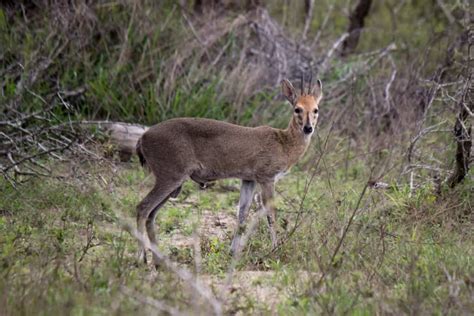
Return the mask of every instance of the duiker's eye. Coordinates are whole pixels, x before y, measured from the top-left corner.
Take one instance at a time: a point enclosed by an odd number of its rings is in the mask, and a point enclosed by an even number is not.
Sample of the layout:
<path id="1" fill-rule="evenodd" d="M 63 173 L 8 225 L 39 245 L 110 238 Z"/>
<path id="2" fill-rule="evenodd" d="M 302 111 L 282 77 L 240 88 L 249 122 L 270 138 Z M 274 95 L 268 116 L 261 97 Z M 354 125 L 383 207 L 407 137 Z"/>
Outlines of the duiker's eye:
<path id="1" fill-rule="evenodd" d="M 294 112 L 298 114 L 302 112 L 302 109 L 300 108 L 295 108 Z"/>
<path id="2" fill-rule="evenodd" d="M 313 113 L 314 111 L 314 114 L 317 114 L 318 113 L 318 109 L 314 109 Z"/>

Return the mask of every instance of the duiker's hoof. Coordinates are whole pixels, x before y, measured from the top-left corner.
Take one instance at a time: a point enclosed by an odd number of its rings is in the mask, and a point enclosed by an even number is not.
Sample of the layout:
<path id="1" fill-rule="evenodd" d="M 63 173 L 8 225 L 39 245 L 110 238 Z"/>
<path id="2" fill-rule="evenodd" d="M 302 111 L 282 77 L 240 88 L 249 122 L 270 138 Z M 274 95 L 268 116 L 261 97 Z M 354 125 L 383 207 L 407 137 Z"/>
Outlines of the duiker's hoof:
<path id="1" fill-rule="evenodd" d="M 137 265 L 140 265 L 142 263 L 147 264 L 147 260 L 146 253 L 144 249 L 140 249 L 137 254 L 136 256 L 137 260 Z"/>
<path id="2" fill-rule="evenodd" d="M 155 270 L 159 271 L 161 267 L 163 267 L 162 259 L 161 261 L 159 257 L 154 254 L 153 253 L 152 259 L 152 263 L 155 269 Z"/>

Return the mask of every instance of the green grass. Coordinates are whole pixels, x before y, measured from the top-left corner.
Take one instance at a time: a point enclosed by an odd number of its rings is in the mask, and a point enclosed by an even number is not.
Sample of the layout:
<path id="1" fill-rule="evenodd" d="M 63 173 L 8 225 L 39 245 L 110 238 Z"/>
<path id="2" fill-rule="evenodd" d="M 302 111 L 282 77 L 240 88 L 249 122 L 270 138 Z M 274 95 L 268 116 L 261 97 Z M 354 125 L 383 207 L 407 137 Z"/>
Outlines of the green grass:
<path id="1" fill-rule="evenodd" d="M 304 201 L 298 228 L 290 235 L 298 215 L 298 207 L 304 192 L 304 182 L 310 173 L 296 168 L 278 184 L 277 210 L 279 219 L 278 236 L 286 241 L 275 253 L 269 253 L 270 240 L 265 222 L 261 222 L 246 248 L 236 270 L 237 291 L 225 307 L 226 311 L 295 313 L 349 313 L 359 315 L 378 313 L 438 313 L 458 314 L 471 309 L 473 239 L 469 212 L 472 198 L 472 184 L 468 180 L 454 192 L 448 191 L 435 200 L 430 190 L 418 190 L 410 198 L 405 187 L 392 191 L 369 191 L 364 198 L 338 254 L 331 263 L 331 257 L 362 189 L 365 170 L 358 176 L 332 178 L 330 186 L 322 166 L 312 184 Z M 153 309 L 120 292 L 123 285 L 142 294 L 184 309 L 193 298 L 186 286 L 165 269 L 156 274 L 150 267 L 137 266 L 134 257 L 137 247 L 133 238 L 121 229 L 121 222 L 134 223 L 134 208 L 151 184 L 151 180 L 135 165 L 119 169 L 117 176 L 111 177 L 103 167 L 92 165 L 90 171 L 101 173 L 110 184 L 104 187 L 98 179 L 75 184 L 53 179 L 35 181 L 17 191 L 2 181 L 0 228 L 0 289 L 5 296 L 4 312 L 10 314 L 27 314 L 39 311 L 43 314 L 109 314 L 148 313 Z M 201 274 L 223 280 L 232 261 L 228 252 L 232 234 L 220 234 L 228 228 L 203 220 L 204 214 L 234 218 L 238 192 L 221 192 L 217 186 L 202 192 L 193 183 L 186 183 L 182 194 L 177 200 L 167 203 L 158 216 L 160 249 L 174 260 L 193 271 L 195 256 L 192 243 L 174 243 L 173 235 L 185 240 L 192 240 L 194 231 L 212 227 L 212 232 L 202 234 L 200 240 L 202 259 Z M 237 280 L 248 271 L 261 271 L 269 274 L 252 279 Z M 216 289 L 216 296 L 228 295 Z M 262 288 L 263 294 L 257 295 L 256 288 Z M 239 185 L 234 181 L 227 181 L 227 185 Z M 323 272 L 326 278 L 317 284 Z M 353 168 L 364 168 L 354 163 Z"/>
<path id="2" fill-rule="evenodd" d="M 245 82 L 252 73 L 244 69 L 235 69 L 240 51 L 247 43 L 241 42 L 240 35 L 232 31 L 218 39 L 215 47 L 209 48 L 212 60 L 204 62 L 199 48 L 189 47 L 194 39 L 181 15 L 181 11 L 172 0 L 158 3 L 145 3 L 135 6 L 131 4 L 109 3 L 90 5 L 91 15 L 79 7 L 61 11 L 36 7 L 27 8 L 27 20 L 21 10 L 0 9 L 0 38 L 2 43 L 0 65 L 3 74 L 0 101 L 5 103 L 20 97 L 22 112 L 40 108 L 44 105 L 30 90 L 48 102 L 61 102 L 56 96 L 57 92 L 73 91 L 84 87 L 84 92 L 72 97 L 64 97 L 73 109 L 58 107 L 56 114 L 63 118 L 73 114 L 79 119 L 106 118 L 152 124 L 172 117 L 185 116 L 214 118 L 255 125 L 254 113 L 264 111 L 278 127 L 287 123 L 279 120 L 280 109 L 270 105 L 277 92 L 274 86 L 261 89 L 245 89 Z M 391 12 L 398 2 L 391 1 L 383 4 L 374 4 L 359 46 L 361 52 L 382 48 L 393 41 L 401 48 L 393 56 L 403 64 L 408 56 L 416 56 L 429 42 L 433 32 L 442 33 L 447 27 L 437 11 L 427 9 L 426 5 L 412 2 L 400 6 L 396 26 L 392 20 Z M 346 10 L 346 1 L 324 1 L 315 7 L 313 24 L 310 29 L 309 39 L 317 32 L 331 5 L 335 6 L 317 45 L 316 61 L 346 29 L 347 18 L 339 12 Z M 305 21 L 301 17 L 302 5 L 298 3 L 296 11 L 280 1 L 268 1 L 267 8 L 276 21 L 285 22 L 288 33 L 299 35 Z M 335 66 L 328 73 L 322 74 L 324 82 L 333 81 L 345 76 L 358 62 L 350 60 L 342 62 L 334 60 Z M 433 49 L 433 62 L 424 63 L 426 73 L 431 74 L 437 60 L 444 57 L 440 49 Z M 214 65 L 210 62 L 220 54 L 222 47 L 227 47 L 221 63 Z M 375 71 L 381 75 L 386 69 L 377 67 Z M 20 78 L 25 81 L 24 85 L 17 84 Z M 240 13 L 229 13 L 229 19 Z M 234 70 L 240 73 L 232 80 Z M 376 32 L 377 28 L 387 32 Z M 415 20 L 419 25 L 413 26 Z"/>
<path id="3" fill-rule="evenodd" d="M 392 88 L 392 131 L 386 129 L 379 107 L 385 103 L 385 90 L 393 69 L 386 57 L 346 82 L 339 81 L 378 58 L 378 54 L 350 56 L 344 59 L 333 57 L 326 72 L 318 74 L 325 84 L 318 134 L 304 159 L 277 185 L 278 237 L 285 242 L 273 253 L 265 220 L 261 221 L 239 260 L 230 289 L 223 287 L 232 260 L 229 251 L 239 193 L 227 187 L 239 187 L 238 180 L 225 180 L 204 192 L 188 181 L 177 199 L 168 202 L 158 215 L 159 249 L 180 266 L 195 272 L 198 257 L 192 241 L 199 232 L 201 259 L 200 275 L 213 289 L 214 295 L 223 300 L 226 313 L 261 314 L 453 314 L 470 314 L 474 309 L 472 298 L 474 280 L 472 216 L 473 186 L 472 172 L 454 190 L 442 185 L 441 194 L 434 193 L 433 170 L 426 168 L 414 171 L 415 190 L 409 190 L 409 175 L 404 170 L 408 145 L 419 131 L 416 107 L 420 102 L 418 93 L 427 93 L 428 79 L 444 60 L 448 39 L 457 37 L 459 24 L 448 25 L 438 5 L 415 1 L 403 2 L 391 0 L 373 4 L 357 50 L 362 53 L 374 52 L 394 41 L 398 49 L 390 53 L 398 72 Z M 26 12 L 0 7 L 0 104 L 13 106 L 1 120 L 43 109 L 48 105 L 56 105 L 44 119 L 28 119 L 23 127 L 54 125 L 72 119 L 106 119 L 152 124 L 177 116 L 206 117 L 252 126 L 264 124 L 286 128 L 291 110 L 278 96 L 278 88 L 251 80 L 267 69 L 250 66 L 237 66 L 243 47 L 256 45 L 253 32 L 249 40 L 233 29 L 208 47 L 211 58 L 207 60 L 189 27 L 175 1 L 123 3 L 105 1 L 63 10 L 25 6 Z M 154 180 L 134 163 L 108 168 L 98 162 L 80 163 L 41 160 L 62 177 L 72 168 L 78 175 L 63 178 L 34 178 L 15 189 L 4 178 L 0 178 L 0 315 L 57 314 L 88 315 L 130 314 L 149 315 L 157 310 L 126 291 L 132 291 L 187 312 L 198 310 L 209 314 L 209 307 L 187 284 L 165 269 L 158 270 L 136 263 L 137 242 L 123 227 L 123 223 L 135 224 L 135 207 L 148 192 Z M 437 125 L 438 129 L 419 138 L 412 163 L 438 168 L 440 178 L 445 179 L 453 167 L 455 144 L 451 134 L 457 102 L 443 96 L 458 96 L 461 83 L 446 86 L 437 95 L 422 128 Z M 311 56 L 316 64 L 347 28 L 347 0 L 316 2 L 308 39 L 314 38 L 332 3 L 334 7 Z M 299 40 L 304 21 L 301 3 L 266 1 L 271 16 L 285 27 L 289 37 Z M 391 186 L 386 190 L 368 190 L 357 205 L 367 180 L 380 179 Z M 453 51 L 456 59 L 451 70 L 454 83 L 463 71 L 462 49 Z M 339 240 L 355 208 L 355 215 L 343 241 Z M 464 6 L 452 4 L 453 15 L 459 16 Z M 221 18 L 230 20 L 242 12 L 236 10 Z M 198 32 L 202 26 L 198 18 L 192 19 Z M 222 51 L 222 59 L 215 65 L 211 64 Z M 14 124 L 9 131 L 18 132 Z M 62 94 L 68 106 L 58 97 Z"/>

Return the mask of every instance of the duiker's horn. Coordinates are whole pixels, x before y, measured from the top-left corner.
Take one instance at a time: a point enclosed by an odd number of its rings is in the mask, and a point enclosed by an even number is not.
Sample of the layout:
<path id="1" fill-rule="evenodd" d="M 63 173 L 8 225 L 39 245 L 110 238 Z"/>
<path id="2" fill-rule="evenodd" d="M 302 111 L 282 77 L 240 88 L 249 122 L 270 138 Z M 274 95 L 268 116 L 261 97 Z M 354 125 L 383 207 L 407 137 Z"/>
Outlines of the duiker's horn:
<path id="1" fill-rule="evenodd" d="M 308 94 L 311 94 L 312 84 L 313 75 L 311 71 L 310 76 L 310 77 L 308 89 Z"/>
<path id="2" fill-rule="evenodd" d="M 301 81 L 300 85 L 301 95 L 305 94 L 304 93 L 304 71 L 302 71 L 301 74 Z"/>

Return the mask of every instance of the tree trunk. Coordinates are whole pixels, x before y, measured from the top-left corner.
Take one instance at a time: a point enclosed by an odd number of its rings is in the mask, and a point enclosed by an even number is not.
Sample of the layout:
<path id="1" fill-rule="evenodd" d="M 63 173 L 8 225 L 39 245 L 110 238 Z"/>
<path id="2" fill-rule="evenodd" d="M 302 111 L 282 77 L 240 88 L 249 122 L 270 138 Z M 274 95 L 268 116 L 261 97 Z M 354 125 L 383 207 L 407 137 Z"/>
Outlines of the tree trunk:
<path id="1" fill-rule="evenodd" d="M 369 12 L 371 6 L 372 0 L 359 0 L 358 4 L 352 12 L 350 16 L 350 21 L 349 26 L 347 31 L 350 35 L 342 42 L 341 56 L 346 56 L 354 52 L 358 44 L 361 32 L 364 26 L 365 19 Z"/>
<path id="2" fill-rule="evenodd" d="M 462 100 L 460 106 L 461 108 L 457 117 L 453 132 L 456 140 L 457 146 L 455 158 L 455 165 L 454 172 L 451 176 L 448 181 L 450 187 L 453 188 L 465 178 L 469 171 L 469 165 L 471 153 L 472 141 L 472 126 L 468 126 L 467 118 L 469 117 L 468 109 L 465 107 L 469 106 L 471 112 L 474 108 L 472 103 L 463 105 L 463 101 Z"/>
<path id="3" fill-rule="evenodd" d="M 303 40 L 305 40 L 310 27 L 311 21 L 312 21 L 314 4 L 314 0 L 305 0 L 304 3 L 305 3 L 304 7 L 305 13 L 305 23 L 303 32 L 302 37 Z"/>

